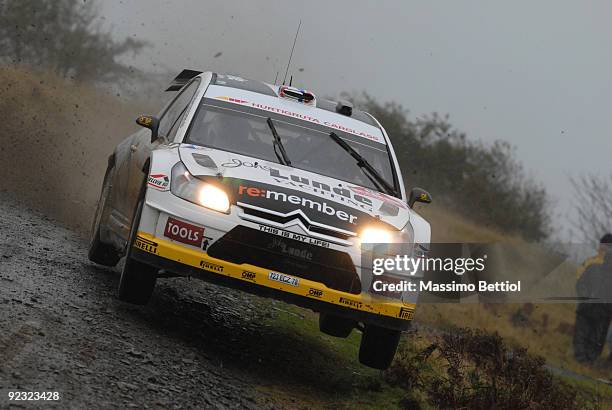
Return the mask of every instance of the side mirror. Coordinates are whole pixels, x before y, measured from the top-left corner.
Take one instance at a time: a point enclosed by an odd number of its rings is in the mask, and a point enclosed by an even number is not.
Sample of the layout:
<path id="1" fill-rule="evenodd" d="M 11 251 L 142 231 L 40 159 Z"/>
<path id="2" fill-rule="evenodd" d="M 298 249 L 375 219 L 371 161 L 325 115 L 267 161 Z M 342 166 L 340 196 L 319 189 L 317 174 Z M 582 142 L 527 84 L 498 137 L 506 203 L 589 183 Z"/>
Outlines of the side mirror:
<path id="1" fill-rule="evenodd" d="M 151 143 L 158 139 L 158 134 L 159 120 L 157 117 L 145 115 L 137 117 L 136 122 L 137 124 L 143 127 L 151 130 Z"/>
<path id="2" fill-rule="evenodd" d="M 432 201 L 431 195 L 425 190 L 421 188 L 416 187 L 411 190 L 409 197 L 408 203 L 411 208 L 413 207 L 414 203 L 418 202 L 423 203 L 431 203 Z"/>

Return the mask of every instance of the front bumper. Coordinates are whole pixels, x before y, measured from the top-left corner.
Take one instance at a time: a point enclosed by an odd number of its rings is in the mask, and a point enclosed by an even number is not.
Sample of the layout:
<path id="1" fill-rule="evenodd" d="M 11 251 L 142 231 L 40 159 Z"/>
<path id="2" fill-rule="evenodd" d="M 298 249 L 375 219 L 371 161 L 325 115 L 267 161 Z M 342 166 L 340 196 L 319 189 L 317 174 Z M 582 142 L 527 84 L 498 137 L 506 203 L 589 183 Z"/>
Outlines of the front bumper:
<path id="1" fill-rule="evenodd" d="M 400 330 L 409 328 L 416 305 L 403 302 L 376 298 L 365 292 L 358 295 L 331 289 L 318 282 L 296 277 L 284 272 L 275 272 L 249 264 L 236 264 L 209 256 L 206 252 L 157 237 L 140 230 L 134 243 L 132 257 L 150 265 L 183 276 L 192 276 L 256 294 L 281 300 L 321 312 L 333 314 L 357 321 Z M 278 273 L 293 278 L 282 283 L 270 277 L 278 278 Z"/>

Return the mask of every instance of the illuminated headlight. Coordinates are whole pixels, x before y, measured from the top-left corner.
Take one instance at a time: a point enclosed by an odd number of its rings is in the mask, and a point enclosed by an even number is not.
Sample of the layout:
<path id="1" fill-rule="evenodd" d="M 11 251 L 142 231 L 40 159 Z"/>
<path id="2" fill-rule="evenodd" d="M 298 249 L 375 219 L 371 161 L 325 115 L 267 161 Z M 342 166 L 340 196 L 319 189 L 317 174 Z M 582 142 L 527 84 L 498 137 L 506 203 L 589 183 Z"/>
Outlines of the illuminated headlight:
<path id="1" fill-rule="evenodd" d="M 212 184 L 204 182 L 190 174 L 181 161 L 172 168 L 171 192 L 178 197 L 205 207 L 219 212 L 228 213 L 230 208 L 230 202 L 226 193 L 220 188 Z"/>
<path id="2" fill-rule="evenodd" d="M 360 235 L 361 239 L 361 243 L 393 243 L 393 236 L 391 232 L 383 229 L 377 228 L 365 228 Z"/>
<path id="3" fill-rule="evenodd" d="M 402 230 L 398 231 L 375 227 L 370 227 L 363 230 L 360 235 L 361 243 L 367 243 L 374 244 L 383 243 L 412 244 L 414 235 L 412 227 L 409 222 Z"/>
<path id="4" fill-rule="evenodd" d="M 204 184 L 199 191 L 199 203 L 203 206 L 217 211 L 226 213 L 229 209 L 230 205 L 228 196 L 224 191 L 217 187 L 209 184 Z"/>

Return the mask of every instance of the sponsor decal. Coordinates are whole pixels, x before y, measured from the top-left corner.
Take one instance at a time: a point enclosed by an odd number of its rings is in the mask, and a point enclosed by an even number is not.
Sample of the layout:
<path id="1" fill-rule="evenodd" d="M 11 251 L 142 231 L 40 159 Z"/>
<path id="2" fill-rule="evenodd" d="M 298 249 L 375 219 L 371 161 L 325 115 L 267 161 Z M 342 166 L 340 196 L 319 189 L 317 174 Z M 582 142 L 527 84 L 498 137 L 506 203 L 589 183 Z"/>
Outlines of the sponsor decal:
<path id="1" fill-rule="evenodd" d="M 159 190 L 160 190 L 164 191 L 168 189 L 169 183 L 169 177 L 165 174 L 150 174 L 148 177 L 147 181 L 148 185 Z"/>
<path id="2" fill-rule="evenodd" d="M 239 76 L 227 74 L 218 74 L 217 77 L 219 79 L 226 79 L 232 81 L 241 82 L 245 82 L 249 81 Z M 219 80 L 218 83 L 220 83 Z"/>
<path id="3" fill-rule="evenodd" d="M 231 158 L 230 162 L 225 162 L 220 165 L 226 168 L 237 168 L 241 167 L 248 168 L 260 169 L 266 172 L 270 170 L 270 166 L 260 164 L 258 161 L 249 162 L 251 161 L 243 161 L 237 158 Z"/>
<path id="4" fill-rule="evenodd" d="M 318 181 L 311 178 L 307 178 L 294 173 L 282 173 L 279 169 L 273 168 L 269 168 L 269 176 L 273 178 L 276 182 L 301 189 L 307 189 L 317 194 L 325 196 L 335 200 L 335 201 L 348 203 L 354 206 L 357 206 L 368 211 L 372 211 L 372 203 L 371 199 L 358 193 L 352 191 L 342 184 L 338 184 L 338 186 L 330 186 L 329 184 Z"/>
<path id="5" fill-rule="evenodd" d="M 333 216 L 342 221 L 348 222 L 351 224 L 357 224 L 357 216 L 351 214 L 343 210 L 337 209 L 323 201 L 317 201 L 300 196 L 296 194 L 288 194 L 284 192 L 250 186 L 241 184 L 238 188 L 238 195 L 243 196 L 264 198 L 269 200 L 297 205 L 301 208 L 307 208 L 322 214 Z"/>
<path id="6" fill-rule="evenodd" d="M 374 135 L 362 130 L 358 130 L 336 122 L 322 119 L 308 114 L 301 113 L 285 108 L 277 107 L 270 105 L 236 98 L 228 96 L 218 96 L 213 98 L 215 99 L 249 106 L 253 108 L 275 113 L 317 124 L 323 125 L 327 127 L 354 135 L 359 136 L 378 143 L 385 144 L 385 141 L 382 135 Z"/>
<path id="7" fill-rule="evenodd" d="M 247 168 L 260 170 L 266 173 L 273 178 L 276 183 L 299 190 L 305 190 L 330 199 L 356 207 L 358 207 L 368 212 L 372 212 L 373 206 L 371 198 L 382 200 L 388 198 L 381 194 L 358 187 L 346 186 L 339 184 L 336 186 L 299 175 L 299 173 L 284 173 L 279 170 L 268 165 L 264 165 L 257 161 L 246 161 L 236 158 L 231 158 L 230 161 L 221 164 L 222 167 L 229 168 Z M 403 203 L 398 198 L 398 202 Z"/>
<path id="8" fill-rule="evenodd" d="M 137 248 L 146 252 L 154 254 L 158 254 L 157 249 L 158 245 L 159 244 L 155 242 L 138 236 L 135 239 L 133 246 Z"/>
<path id="9" fill-rule="evenodd" d="M 185 148 L 197 150 L 201 150 L 205 151 L 210 150 L 210 148 L 199 145 L 191 144 L 180 144 L 182 148 Z"/>
<path id="10" fill-rule="evenodd" d="M 340 297 L 338 301 L 341 304 L 351 307 L 359 309 L 361 309 L 363 304 L 362 302 L 347 298 L 343 297 Z"/>
<path id="11" fill-rule="evenodd" d="M 202 250 L 204 251 L 208 250 L 207 249 L 210 245 L 213 238 L 209 237 L 204 237 L 204 239 L 202 243 Z"/>
<path id="12" fill-rule="evenodd" d="M 259 230 L 263 232 L 269 233 L 281 236 L 285 238 L 295 240 L 306 243 L 326 248 L 331 247 L 330 243 L 325 241 L 297 233 L 287 231 L 273 227 L 265 225 L 259 225 Z"/>
<path id="13" fill-rule="evenodd" d="M 204 228 L 170 217 L 168 217 L 164 232 L 164 236 L 177 241 L 194 246 L 200 247 L 204 234 Z"/>
<path id="14" fill-rule="evenodd" d="M 200 262 L 200 267 L 205 270 L 216 272 L 220 273 L 224 271 L 224 267 L 220 265 L 214 264 L 203 260 L 201 261 Z"/>
<path id="15" fill-rule="evenodd" d="M 281 283 L 288 284 L 292 286 L 299 286 L 299 279 L 288 275 L 286 275 L 279 273 L 273 272 L 269 272 L 268 276 L 270 280 L 276 281 Z"/>
<path id="16" fill-rule="evenodd" d="M 398 318 L 406 320 L 412 320 L 413 318 L 413 311 L 402 307 L 399 312 L 398 317 Z"/>
<path id="17" fill-rule="evenodd" d="M 323 291 L 318 289 L 312 288 L 310 288 L 308 294 L 310 296 L 317 298 L 321 298 L 323 295 Z"/>
<path id="18" fill-rule="evenodd" d="M 249 281 L 254 282 L 255 282 L 256 274 L 255 272 L 247 271 L 243 271 L 241 275 L 242 278 Z"/>
<path id="19" fill-rule="evenodd" d="M 153 118 L 149 116 L 139 116 L 137 120 L 138 124 L 149 127 L 150 126 L 151 126 L 153 122 Z"/>
<path id="20" fill-rule="evenodd" d="M 309 261 L 312 261 L 313 256 L 312 252 L 311 252 L 306 249 L 301 249 L 291 246 L 281 239 L 279 238 L 273 238 L 273 241 L 267 245 L 267 249 L 275 250 L 285 255 Z"/>
<path id="21" fill-rule="evenodd" d="M 349 186 L 349 189 L 356 194 L 360 195 L 362 197 L 376 199 L 384 203 L 391 204 L 403 209 L 408 209 L 408 204 L 398 198 L 387 195 L 379 192 L 373 191 L 364 187 L 356 186 Z"/>
<path id="22" fill-rule="evenodd" d="M 248 101 L 227 96 L 218 96 L 213 98 L 215 98 L 216 99 L 231 102 L 233 103 L 244 104 L 248 103 Z"/>

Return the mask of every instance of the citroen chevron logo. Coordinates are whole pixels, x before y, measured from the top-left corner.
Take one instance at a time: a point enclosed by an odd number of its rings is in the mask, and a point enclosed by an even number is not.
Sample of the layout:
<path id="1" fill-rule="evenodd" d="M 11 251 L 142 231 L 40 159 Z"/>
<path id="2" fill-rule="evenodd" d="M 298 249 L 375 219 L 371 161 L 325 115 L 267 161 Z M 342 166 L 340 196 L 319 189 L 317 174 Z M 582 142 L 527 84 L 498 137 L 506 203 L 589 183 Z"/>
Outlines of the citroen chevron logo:
<path id="1" fill-rule="evenodd" d="M 255 210 L 262 214 L 262 217 L 266 219 L 272 219 L 276 222 L 281 224 L 285 227 L 297 225 L 301 227 L 307 232 L 313 228 L 321 228 L 327 230 L 334 231 L 349 236 L 356 236 L 356 233 L 335 227 L 317 223 L 310 220 L 306 214 L 300 209 L 293 210 L 287 213 L 283 213 L 259 207 L 252 205 L 239 202 L 236 204 L 242 207 Z M 269 217 L 273 214 L 273 218 Z"/>

